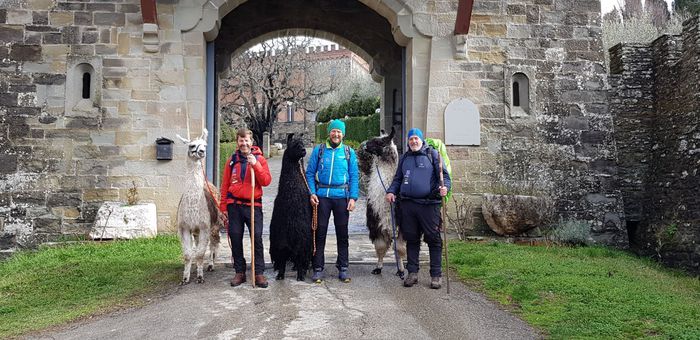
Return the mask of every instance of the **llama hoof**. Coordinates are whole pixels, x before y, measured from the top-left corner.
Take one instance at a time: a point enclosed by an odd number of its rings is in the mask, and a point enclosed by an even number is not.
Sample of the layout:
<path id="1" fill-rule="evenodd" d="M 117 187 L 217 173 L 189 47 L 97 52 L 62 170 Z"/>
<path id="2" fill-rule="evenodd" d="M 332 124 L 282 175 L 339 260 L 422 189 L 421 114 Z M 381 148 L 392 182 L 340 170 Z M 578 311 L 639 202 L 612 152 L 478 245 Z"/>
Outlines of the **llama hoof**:
<path id="1" fill-rule="evenodd" d="M 213 272 L 214 270 L 213 265 L 208 265 L 206 271 L 209 272 Z"/>
<path id="2" fill-rule="evenodd" d="M 395 275 L 400 277 L 403 280 L 405 277 L 405 272 L 403 271 L 397 271 Z"/>
<path id="3" fill-rule="evenodd" d="M 190 283 L 189 280 L 183 279 L 182 279 L 180 283 L 180 286 L 182 286 L 186 285 Z"/>
<path id="4" fill-rule="evenodd" d="M 199 276 L 201 277 L 197 277 L 196 282 L 196 283 L 200 284 L 205 282 L 204 281 L 203 277 Z"/>
<path id="5" fill-rule="evenodd" d="M 299 281 L 303 281 L 301 282 L 305 281 L 305 276 L 302 274 L 297 274 L 296 280 Z"/>
<path id="6" fill-rule="evenodd" d="M 278 273 L 275 278 L 277 280 L 284 280 L 285 276 L 283 273 Z"/>
<path id="7" fill-rule="evenodd" d="M 382 270 L 382 268 L 374 268 L 376 269 L 372 270 L 371 274 L 376 275 L 381 274 Z"/>

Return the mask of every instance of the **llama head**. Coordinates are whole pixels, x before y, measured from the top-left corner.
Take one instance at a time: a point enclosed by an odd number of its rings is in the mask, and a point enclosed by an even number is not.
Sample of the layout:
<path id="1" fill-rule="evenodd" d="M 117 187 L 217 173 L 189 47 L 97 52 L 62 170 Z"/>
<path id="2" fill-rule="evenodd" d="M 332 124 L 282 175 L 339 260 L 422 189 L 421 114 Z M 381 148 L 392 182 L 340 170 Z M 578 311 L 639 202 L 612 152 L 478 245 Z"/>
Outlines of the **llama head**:
<path id="1" fill-rule="evenodd" d="M 364 147 L 365 151 L 382 159 L 387 161 L 392 160 L 398 159 L 398 154 L 396 146 L 393 140 L 395 133 L 394 126 L 389 135 L 384 135 L 376 137 L 370 139 L 366 142 Z"/>
<path id="2" fill-rule="evenodd" d="M 191 140 L 186 139 L 178 135 L 176 135 L 178 139 L 180 139 L 184 144 L 188 144 L 188 155 L 191 159 L 198 160 L 203 158 L 206 156 L 206 152 L 207 144 L 206 139 L 208 135 L 207 129 L 203 129 L 202 135 L 198 138 Z"/>
<path id="3" fill-rule="evenodd" d="M 306 150 L 304 146 L 303 139 L 303 133 L 295 137 L 293 133 L 289 133 L 287 137 L 287 146 L 284 153 L 283 157 L 286 157 L 293 161 L 296 161 L 306 156 Z"/>

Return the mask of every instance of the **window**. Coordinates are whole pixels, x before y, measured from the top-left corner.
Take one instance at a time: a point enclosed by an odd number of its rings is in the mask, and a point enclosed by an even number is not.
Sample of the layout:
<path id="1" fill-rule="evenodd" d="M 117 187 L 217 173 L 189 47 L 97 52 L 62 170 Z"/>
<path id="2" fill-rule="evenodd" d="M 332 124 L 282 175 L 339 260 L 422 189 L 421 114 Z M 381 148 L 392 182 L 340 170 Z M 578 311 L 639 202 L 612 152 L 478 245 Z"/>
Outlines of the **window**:
<path id="1" fill-rule="evenodd" d="M 89 99 L 90 97 L 91 81 L 91 77 L 89 72 L 85 72 L 84 74 L 83 72 L 82 83 L 82 99 Z"/>
<path id="2" fill-rule="evenodd" d="M 525 114 L 529 113 L 530 96 L 529 89 L 529 79 L 524 73 L 518 72 L 513 75 L 512 80 L 512 102 L 511 102 L 513 111 L 520 111 Z"/>

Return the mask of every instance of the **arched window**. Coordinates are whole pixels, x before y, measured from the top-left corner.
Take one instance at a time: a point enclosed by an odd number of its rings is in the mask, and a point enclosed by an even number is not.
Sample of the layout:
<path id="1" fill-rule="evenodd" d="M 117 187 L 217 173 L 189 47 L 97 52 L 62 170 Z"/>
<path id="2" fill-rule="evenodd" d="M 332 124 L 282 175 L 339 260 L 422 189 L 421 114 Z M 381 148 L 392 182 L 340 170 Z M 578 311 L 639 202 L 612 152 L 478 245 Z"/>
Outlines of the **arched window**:
<path id="1" fill-rule="evenodd" d="M 90 98 L 91 82 L 91 76 L 89 72 L 84 72 L 82 78 L 82 99 L 88 99 Z"/>
<path id="2" fill-rule="evenodd" d="M 512 80 L 512 110 L 521 110 L 525 113 L 529 113 L 530 96 L 529 91 L 529 79 L 524 73 L 518 72 L 513 75 Z"/>

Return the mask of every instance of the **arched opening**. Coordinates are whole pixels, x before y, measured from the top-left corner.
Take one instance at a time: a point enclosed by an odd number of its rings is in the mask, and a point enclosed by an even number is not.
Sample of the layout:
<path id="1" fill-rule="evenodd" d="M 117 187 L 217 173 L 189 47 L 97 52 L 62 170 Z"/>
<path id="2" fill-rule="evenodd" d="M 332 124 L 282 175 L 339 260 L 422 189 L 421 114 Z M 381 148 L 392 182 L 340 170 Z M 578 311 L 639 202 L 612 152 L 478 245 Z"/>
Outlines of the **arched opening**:
<path id="1" fill-rule="evenodd" d="M 84 74 L 83 72 L 82 83 L 82 99 L 88 99 L 90 98 L 91 80 L 91 76 L 89 72 L 85 72 Z"/>
<path id="2" fill-rule="evenodd" d="M 512 93 L 511 110 L 512 114 L 516 115 L 523 115 L 529 114 L 530 104 L 529 82 L 529 78 L 525 74 L 521 72 L 513 73 L 512 82 Z"/>

